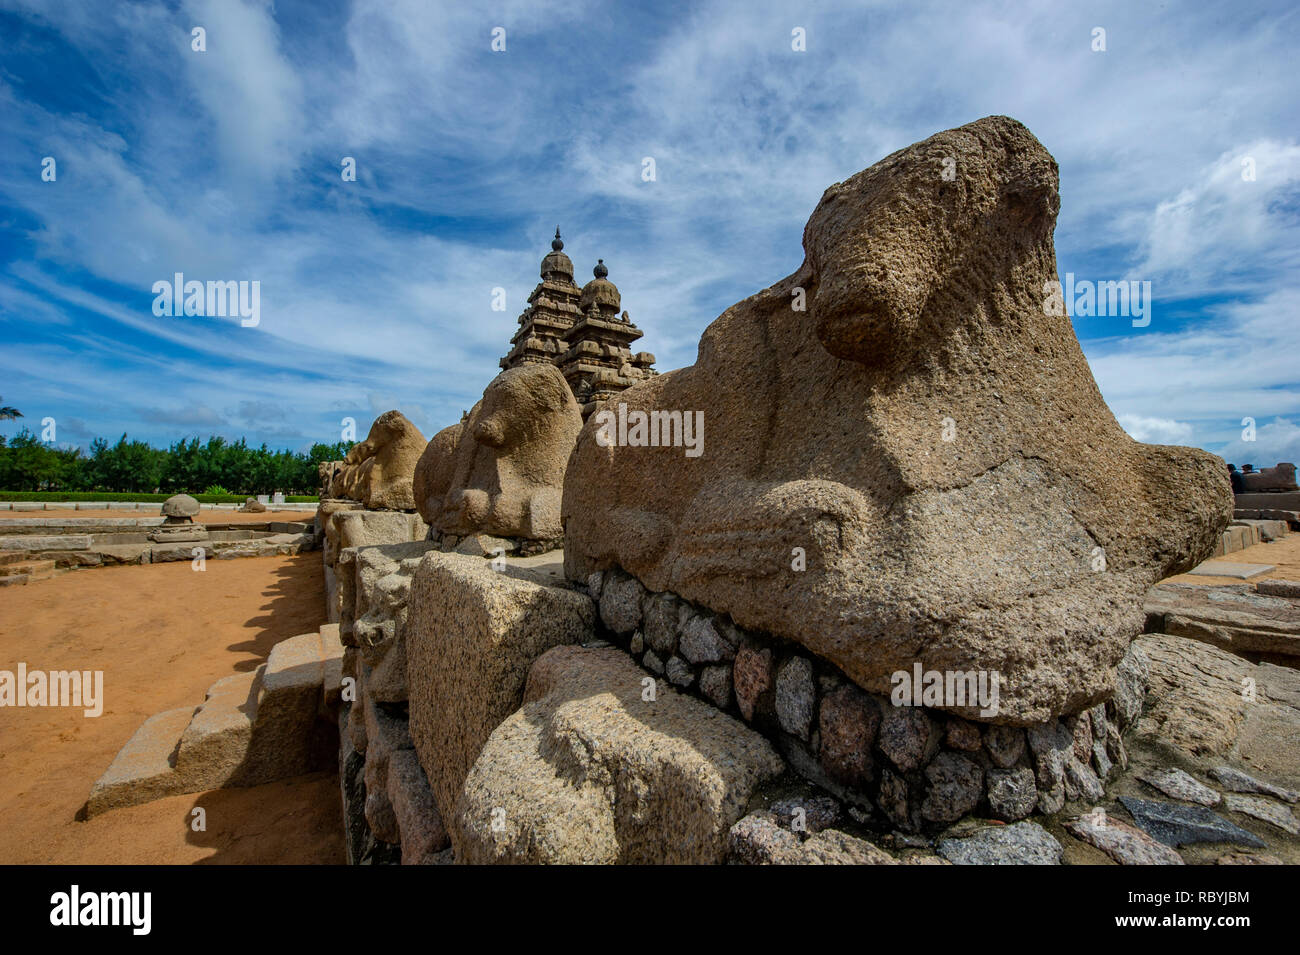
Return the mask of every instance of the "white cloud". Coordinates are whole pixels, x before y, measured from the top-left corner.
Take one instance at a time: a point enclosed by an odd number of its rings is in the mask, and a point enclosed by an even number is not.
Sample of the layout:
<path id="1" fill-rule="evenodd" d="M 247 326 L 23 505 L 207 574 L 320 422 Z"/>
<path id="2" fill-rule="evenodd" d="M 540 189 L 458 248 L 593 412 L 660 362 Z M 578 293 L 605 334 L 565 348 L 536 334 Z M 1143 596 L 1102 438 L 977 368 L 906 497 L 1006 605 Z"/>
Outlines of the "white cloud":
<path id="1" fill-rule="evenodd" d="M 1300 389 L 1296 389 L 1295 344 L 1297 340 L 1296 315 L 1300 313 L 1300 288 L 1286 288 L 1266 295 L 1252 303 L 1234 302 L 1207 308 L 1205 317 L 1174 332 L 1132 333 L 1085 343 L 1085 351 L 1100 389 L 1117 417 L 1171 418 L 1194 424 L 1199 443 L 1227 441 L 1244 415 L 1262 421 L 1276 415 L 1300 414 Z"/>
<path id="2" fill-rule="evenodd" d="M 1238 465 L 1250 463 L 1257 469 L 1273 466 L 1281 461 L 1300 465 L 1300 424 L 1291 420 L 1279 418 L 1257 427 L 1254 441 L 1247 441 L 1240 437 L 1224 446 L 1219 453 L 1227 460 Z"/>
<path id="3" fill-rule="evenodd" d="M 420 410 L 430 430 L 457 420 L 495 373 L 555 222 L 561 222 L 581 283 L 602 256 L 662 369 L 693 362 L 700 331 L 727 307 L 797 267 L 802 227 L 826 186 L 935 131 L 996 112 L 1022 119 L 1061 161 L 1063 206 L 1057 233 L 1059 268 L 1090 277 L 1157 277 L 1155 323 L 1142 334 L 1096 340 L 1094 326 L 1078 324 L 1104 396 L 1135 433 L 1204 444 L 1232 441 L 1240 417 L 1300 419 L 1294 363 L 1297 258 L 1294 84 L 1256 79 L 1291 69 L 1290 14 L 1224 19 L 1212 8 L 1165 12 L 1116 0 L 1076 11 L 1052 5 L 834 3 L 795 10 L 780 0 L 716 0 L 666 12 L 515 0 L 482 10 L 410 0 L 357 0 L 318 34 L 286 19 L 297 11 L 254 0 L 188 0 L 183 5 L 71 3 L 55 18 L 28 1 L 17 7 L 63 35 L 89 58 L 109 100 L 105 115 L 62 112 L 0 75 L 0 198 L 36 225 L 37 261 L 18 261 L 0 289 L 5 327 L 20 323 L 37 339 L 0 351 L 0 373 L 108 431 L 122 407 L 202 405 L 232 418 L 242 402 L 277 404 L 305 435 L 385 405 Z M 178 269 L 195 278 L 260 279 L 264 320 L 257 330 L 153 320 L 148 286 Z M 1176 331 L 1160 331 L 1167 298 L 1227 290 L 1238 296 Z M 31 171 L 47 147 L 60 155 L 60 182 L 44 185 Z M 66 364 L 77 384 L 27 374 L 32 360 Z M 361 181 L 343 186 L 337 168 L 343 154 L 357 157 Z M 189 51 L 189 25 L 208 28 L 208 53 Z M 1090 52 L 1090 29 L 1107 24 L 1109 51 Z M 510 311 L 489 311 L 489 289 L 507 287 Z M 1257 181 L 1239 181 L 1241 153 L 1255 156 Z M 508 53 L 489 51 L 490 30 L 507 27 Z M 640 159 L 655 156 L 659 181 L 640 181 Z M 790 50 L 790 29 L 807 28 L 808 52 Z M 136 36 L 153 37 L 150 59 L 131 54 Z M 67 316 L 83 307 L 107 320 L 92 326 Z M 113 374 L 123 360 L 139 373 Z"/>
<path id="4" fill-rule="evenodd" d="M 1171 419 L 1148 417 L 1129 414 L 1118 415 L 1119 422 L 1126 432 L 1137 441 L 1145 443 L 1177 445 L 1189 443 L 1193 437 L 1193 429 L 1189 424 Z"/>
<path id="5" fill-rule="evenodd" d="M 244 183 L 266 183 L 294 169 L 306 142 L 301 80 L 279 50 L 281 43 L 271 4 L 236 0 L 186 0 L 175 37 L 175 46 L 193 92 L 214 124 L 210 136 L 204 137 L 227 165 L 226 183 L 238 193 Z M 202 27 L 206 32 L 206 51 L 191 50 L 191 27 Z"/>
<path id="6" fill-rule="evenodd" d="M 1138 275 L 1159 280 L 1166 299 L 1244 287 L 1248 290 L 1262 271 L 1295 275 L 1300 264 L 1300 146 L 1266 138 L 1224 153 L 1190 184 L 1156 206 L 1143 245 L 1145 257 L 1135 270 Z M 1254 180 L 1244 178 L 1244 160 L 1253 164 Z"/>

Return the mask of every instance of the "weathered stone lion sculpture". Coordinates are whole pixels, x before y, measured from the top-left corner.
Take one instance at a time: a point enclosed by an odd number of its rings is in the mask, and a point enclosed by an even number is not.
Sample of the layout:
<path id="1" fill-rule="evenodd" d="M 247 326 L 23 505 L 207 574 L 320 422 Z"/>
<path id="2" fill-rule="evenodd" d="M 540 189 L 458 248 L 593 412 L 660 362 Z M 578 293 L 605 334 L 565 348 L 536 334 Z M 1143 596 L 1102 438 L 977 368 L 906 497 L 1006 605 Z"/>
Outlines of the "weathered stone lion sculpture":
<path id="1" fill-rule="evenodd" d="M 1231 514 L 1232 498 L 1223 461 L 1201 450 L 1138 444 L 1124 433 L 1102 399 L 1066 315 L 1045 305 L 1057 272 L 1052 236 L 1059 203 L 1057 163 L 1023 124 L 993 116 L 909 146 L 826 191 L 804 230 L 805 261 L 795 274 L 727 310 L 703 333 L 695 365 L 640 383 L 619 396 L 630 422 L 638 411 L 703 412 L 705 442 L 697 458 L 667 440 L 611 442 L 594 415 L 580 437 L 565 478 L 565 570 L 573 579 L 618 564 L 655 591 L 670 591 L 729 615 L 740 625 L 794 640 L 831 661 L 869 691 L 888 694 L 896 671 L 992 671 L 1001 682 L 999 711 L 988 717 L 969 707 L 942 707 L 985 721 L 1027 726 L 1092 705 L 1111 693 L 1116 665 L 1143 622 L 1141 598 L 1152 583 L 1208 557 Z"/>
<path id="2" fill-rule="evenodd" d="M 375 419 L 365 440 L 353 446 L 348 453 L 342 467 L 336 470 L 330 485 L 331 496 L 359 501 L 371 509 L 414 510 L 413 480 L 416 465 L 426 445 L 426 440 L 417 428 L 397 410 L 391 410 Z"/>
<path id="3" fill-rule="evenodd" d="M 439 533 L 462 536 L 477 533 L 534 540 L 555 540 L 561 536 L 560 505 L 565 466 L 582 424 L 580 410 L 562 374 L 551 364 L 528 364 L 502 372 L 489 386 L 466 420 L 438 433 L 423 453 L 416 474 L 417 500 L 422 515 Z"/>

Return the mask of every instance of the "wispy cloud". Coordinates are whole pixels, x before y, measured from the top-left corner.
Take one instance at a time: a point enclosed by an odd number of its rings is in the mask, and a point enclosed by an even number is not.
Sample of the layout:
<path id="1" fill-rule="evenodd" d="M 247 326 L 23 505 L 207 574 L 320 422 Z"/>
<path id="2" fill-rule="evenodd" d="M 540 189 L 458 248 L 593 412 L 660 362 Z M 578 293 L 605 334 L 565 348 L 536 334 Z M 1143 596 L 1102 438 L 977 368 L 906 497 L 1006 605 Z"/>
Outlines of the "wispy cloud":
<path id="1" fill-rule="evenodd" d="M 510 1 L 491 7 L 412 0 L 342 0 L 314 5 L 232 0 L 118 3 L 0 0 L 7 55 L 0 69 L 0 360 L 7 402 L 111 436 L 125 431 L 160 442 L 207 430 L 290 447 L 337 437 L 342 417 L 355 417 L 361 432 L 377 412 L 399 406 L 428 433 L 459 418 L 495 373 L 557 221 L 582 281 L 602 256 L 662 369 L 693 362 L 700 331 L 729 305 L 798 267 L 802 226 L 826 187 L 927 134 L 996 112 L 1021 118 L 1061 162 L 1063 206 L 1057 232 L 1059 267 L 1085 277 L 1152 279 L 1156 310 L 1150 328 L 1084 318 L 1075 324 L 1106 399 L 1135 437 L 1229 450 L 1246 415 L 1259 421 L 1259 460 L 1290 446 L 1289 422 L 1300 420 L 1292 353 L 1300 294 L 1300 148 L 1295 133 L 1294 10 L 1258 1 L 1233 10 L 1105 2 L 1078 9 L 1053 3 L 831 3 L 802 7 L 775 0 L 709 0 L 663 5 Z M 158 319 L 150 311 L 152 283 L 180 271 L 190 279 L 259 280 L 263 322 L 253 330 L 221 318 Z M 58 182 L 40 180 L 40 159 L 57 157 Z M 508 311 L 491 311 L 491 290 L 506 288 Z M 1107 51 L 1092 52 L 1093 27 L 1107 29 Z M 343 156 L 356 159 L 356 182 L 339 177 Z M 206 29 L 206 52 L 191 50 L 193 27 Z M 493 28 L 506 29 L 506 52 L 491 51 Z M 1254 159 L 1255 181 L 1241 179 L 1242 158 Z M 794 27 L 805 33 L 807 51 L 791 49 Z M 656 179 L 643 179 L 643 159 L 655 160 Z"/>

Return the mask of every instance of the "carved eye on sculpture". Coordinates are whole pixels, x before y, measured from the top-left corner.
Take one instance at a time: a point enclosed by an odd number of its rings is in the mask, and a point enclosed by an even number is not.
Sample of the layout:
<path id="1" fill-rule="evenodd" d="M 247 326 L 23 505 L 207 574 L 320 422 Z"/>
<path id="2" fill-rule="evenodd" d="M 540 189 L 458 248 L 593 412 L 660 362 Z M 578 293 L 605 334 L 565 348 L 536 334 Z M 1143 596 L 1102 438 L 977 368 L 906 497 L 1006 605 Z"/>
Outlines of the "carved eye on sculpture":
<path id="1" fill-rule="evenodd" d="M 504 430 L 499 421 L 492 416 L 479 422 L 474 429 L 473 439 L 480 444 L 491 447 L 501 447 L 505 442 Z"/>
<path id="2" fill-rule="evenodd" d="M 1041 232 L 1045 227 L 1049 230 L 1054 223 L 1060 207 L 1058 178 L 1055 168 L 1041 163 L 1036 163 L 1019 169 L 1008 181 L 1002 192 L 1002 205 L 1007 216 L 1015 227 L 1033 232 Z"/>
<path id="3" fill-rule="evenodd" d="M 818 338 L 829 353 L 840 359 L 868 364 L 895 353 L 909 342 L 916 326 L 917 318 L 929 289 L 912 275 L 885 272 L 861 262 L 827 269 L 820 277 L 813 303 L 813 311 Z"/>

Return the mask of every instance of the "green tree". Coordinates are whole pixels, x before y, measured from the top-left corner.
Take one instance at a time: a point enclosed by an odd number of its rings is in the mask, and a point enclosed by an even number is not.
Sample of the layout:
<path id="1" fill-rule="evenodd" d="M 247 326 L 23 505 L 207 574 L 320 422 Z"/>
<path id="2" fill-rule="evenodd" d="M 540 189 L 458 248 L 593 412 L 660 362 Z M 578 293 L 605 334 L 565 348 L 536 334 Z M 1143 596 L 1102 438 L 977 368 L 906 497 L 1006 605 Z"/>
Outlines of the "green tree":
<path id="1" fill-rule="evenodd" d="M 65 463 L 56 450 L 43 443 L 28 428 L 24 428 L 8 442 L 4 455 L 3 474 L 7 485 L 15 485 L 27 489 L 46 490 L 58 488 L 66 470 Z"/>
<path id="2" fill-rule="evenodd" d="M 318 463 L 344 458 L 352 443 L 313 444 L 308 452 L 272 451 L 264 444 L 254 450 L 244 438 L 232 443 L 219 436 L 183 438 L 161 450 L 123 434 L 114 445 L 99 437 L 92 441 L 88 455 L 75 448 L 52 448 L 25 428 L 11 438 L 0 435 L 0 489 L 19 491 L 46 490 L 119 492 L 151 492 L 156 488 L 168 493 L 200 493 L 211 486 L 222 486 L 237 494 L 314 494 L 318 488 Z"/>

